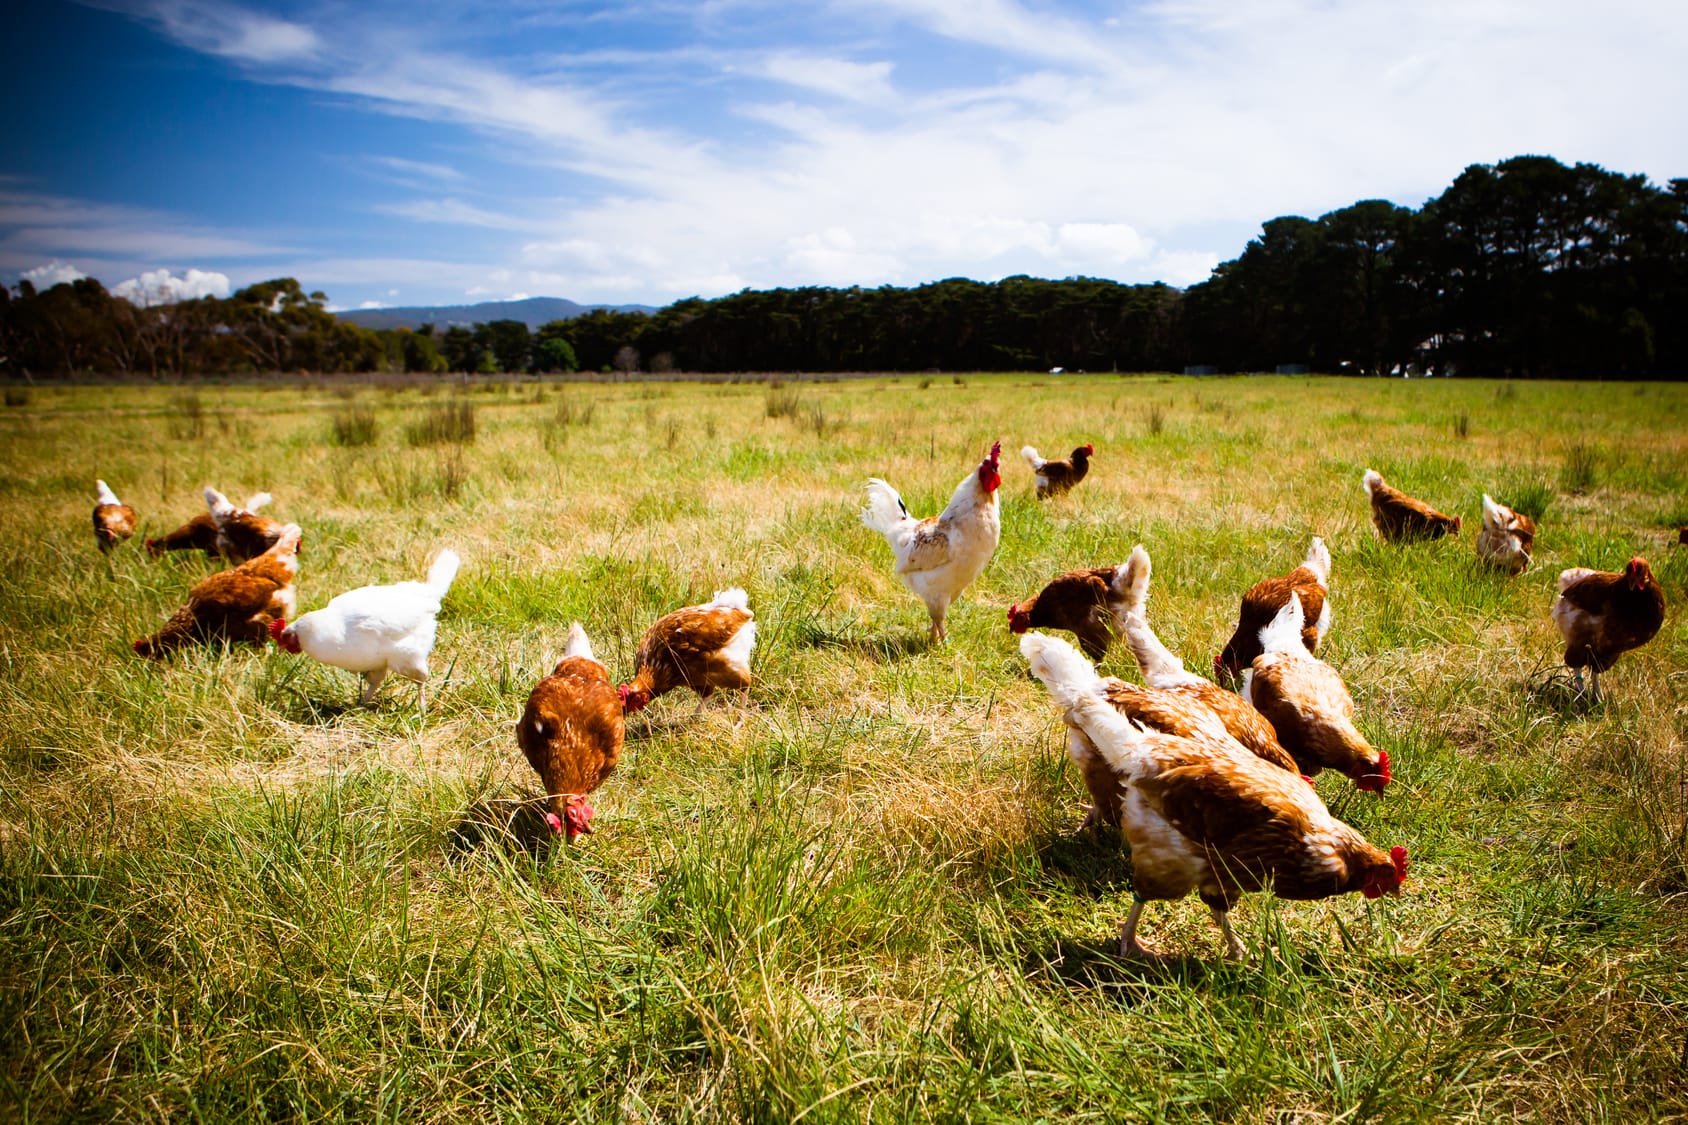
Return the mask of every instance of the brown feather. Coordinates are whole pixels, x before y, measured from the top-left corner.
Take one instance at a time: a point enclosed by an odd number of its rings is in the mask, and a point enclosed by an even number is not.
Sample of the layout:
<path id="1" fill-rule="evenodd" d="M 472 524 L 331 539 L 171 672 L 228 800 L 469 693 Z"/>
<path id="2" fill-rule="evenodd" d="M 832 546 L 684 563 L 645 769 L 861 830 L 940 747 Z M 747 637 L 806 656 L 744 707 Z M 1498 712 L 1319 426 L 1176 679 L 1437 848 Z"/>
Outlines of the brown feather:
<path id="1" fill-rule="evenodd" d="M 92 511 L 93 528 L 101 551 L 108 552 L 120 542 L 133 536 L 136 528 L 137 518 L 133 508 L 126 504 L 97 504 Z"/>
<path id="2" fill-rule="evenodd" d="M 210 575 L 191 588 L 186 605 L 176 612 L 158 632 L 135 643 L 134 648 L 141 655 L 158 658 L 186 644 L 224 639 L 261 645 L 267 642 L 269 621 L 285 618 L 292 604 L 291 588 L 297 573 L 296 541 L 285 547 L 282 541 L 262 555 L 236 567 Z"/>
<path id="3" fill-rule="evenodd" d="M 1655 636 L 1663 624 L 1665 605 L 1664 592 L 1649 567 L 1641 589 L 1631 589 L 1624 573 L 1595 571 L 1560 592 L 1560 600 L 1582 611 L 1583 615 L 1569 622 L 1559 621 L 1566 644 L 1564 662 L 1572 670 L 1591 666 L 1598 672 L 1612 667 L 1622 653 L 1640 647 Z"/>
<path id="4" fill-rule="evenodd" d="M 1315 571 L 1304 565 L 1283 576 L 1264 579 L 1248 590 L 1242 600 L 1237 627 L 1218 658 L 1220 666 L 1235 676 L 1263 651 L 1259 634 L 1289 602 L 1292 593 L 1299 596 L 1304 611 L 1302 640 L 1309 653 L 1315 653 L 1319 638 L 1317 623 L 1323 611 L 1326 593 L 1324 586 Z"/>
<path id="5" fill-rule="evenodd" d="M 202 550 L 209 557 L 218 557 L 217 526 L 209 511 L 197 515 L 184 524 L 160 538 L 146 540 L 146 551 L 155 558 L 166 552 L 189 550 Z"/>
<path id="6" fill-rule="evenodd" d="M 1381 478 L 1370 493 L 1373 522 L 1383 539 L 1392 542 L 1441 537 L 1448 534 L 1458 534 L 1461 521 L 1438 511 L 1427 504 L 1388 485 Z"/>
<path id="7" fill-rule="evenodd" d="M 1047 499 L 1064 494 L 1082 481 L 1088 473 L 1089 454 L 1083 446 L 1074 449 L 1068 460 L 1046 460 L 1035 471 L 1045 479 L 1038 483 L 1036 493 L 1038 500 Z"/>
<path id="8" fill-rule="evenodd" d="M 749 611 L 726 607 L 694 606 L 677 610 L 660 619 L 649 628 L 635 656 L 636 672 L 632 687 L 648 691 L 651 700 L 684 685 L 706 699 L 717 689 L 748 689 L 751 680 L 720 653 L 754 617 Z"/>
<path id="9" fill-rule="evenodd" d="M 538 773 L 547 795 L 549 809 L 561 819 L 569 796 L 584 796 L 599 787 L 615 769 L 623 746 L 624 722 L 622 705 L 609 675 L 602 664 L 585 657 L 567 657 L 532 690 L 517 730 L 517 741 L 531 767 Z"/>
<path id="10" fill-rule="evenodd" d="M 1118 568 L 1109 567 L 1070 571 L 1054 579 L 1032 598 L 1017 604 L 1018 613 L 1011 620 L 1011 627 L 1022 633 L 1026 627 L 1069 631 L 1075 634 L 1085 655 L 1095 662 L 1103 658 L 1115 636 L 1113 610 L 1117 598 L 1111 586 Z"/>
<path id="11" fill-rule="evenodd" d="M 1272 726 L 1281 744 L 1293 757 L 1302 773 L 1312 776 L 1324 768 L 1332 768 L 1354 779 L 1379 773 L 1381 758 L 1353 723 L 1354 703 L 1339 674 L 1321 659 L 1274 653 L 1255 658 L 1249 693 L 1254 706 Z"/>

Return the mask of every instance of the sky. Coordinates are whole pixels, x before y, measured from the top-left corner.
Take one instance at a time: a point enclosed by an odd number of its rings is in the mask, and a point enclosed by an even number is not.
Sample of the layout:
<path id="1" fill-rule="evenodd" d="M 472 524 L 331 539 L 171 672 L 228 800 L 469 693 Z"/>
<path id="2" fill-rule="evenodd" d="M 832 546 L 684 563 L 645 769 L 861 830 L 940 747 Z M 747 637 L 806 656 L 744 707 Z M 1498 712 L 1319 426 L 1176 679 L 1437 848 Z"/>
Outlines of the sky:
<path id="1" fill-rule="evenodd" d="M 1469 166 L 1531 152 L 1666 181 L 1688 174 L 1688 5 L 1663 0 L 1231 0 L 850 0 L 676 0 L 234 4 L 222 0 L 36 1 L 8 5 L 0 62 L 8 79 L 0 141 L 0 282 L 46 284 L 88 274 L 136 300 L 174 300 L 289 275 L 341 308 L 460 303 L 545 295 L 591 303 L 655 305 L 770 286 L 914 285 L 950 277 L 1087 276 L 1188 286 L 1239 253 L 1265 220 L 1381 198 L 1417 208 Z"/>

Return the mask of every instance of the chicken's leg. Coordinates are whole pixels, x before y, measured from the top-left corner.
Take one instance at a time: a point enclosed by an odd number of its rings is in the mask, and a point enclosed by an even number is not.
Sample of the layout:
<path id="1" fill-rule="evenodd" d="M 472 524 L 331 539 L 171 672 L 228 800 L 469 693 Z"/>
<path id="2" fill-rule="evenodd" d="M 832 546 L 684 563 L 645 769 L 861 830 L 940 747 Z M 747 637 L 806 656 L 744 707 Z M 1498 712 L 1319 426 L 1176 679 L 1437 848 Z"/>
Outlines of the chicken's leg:
<path id="1" fill-rule="evenodd" d="M 1214 920 L 1220 928 L 1226 948 L 1224 958 L 1229 961 L 1241 962 L 1246 960 L 1246 954 L 1243 946 L 1235 934 L 1229 922 L 1228 911 L 1215 907 L 1209 907 Z"/>
<path id="2" fill-rule="evenodd" d="M 1591 664 L 1589 667 L 1591 685 L 1590 694 L 1590 701 L 1591 705 L 1598 705 L 1600 702 L 1599 683 L 1599 668 L 1597 664 Z"/>
<path id="3" fill-rule="evenodd" d="M 387 670 L 383 668 L 363 673 L 364 687 L 359 701 L 361 705 L 369 705 L 387 675 Z"/>
<path id="4" fill-rule="evenodd" d="M 1155 961 L 1162 959 L 1162 955 L 1142 945 L 1136 938 L 1136 930 L 1145 901 L 1134 897 L 1127 919 L 1122 928 L 1119 943 L 1119 953 L 1123 957 Z"/>

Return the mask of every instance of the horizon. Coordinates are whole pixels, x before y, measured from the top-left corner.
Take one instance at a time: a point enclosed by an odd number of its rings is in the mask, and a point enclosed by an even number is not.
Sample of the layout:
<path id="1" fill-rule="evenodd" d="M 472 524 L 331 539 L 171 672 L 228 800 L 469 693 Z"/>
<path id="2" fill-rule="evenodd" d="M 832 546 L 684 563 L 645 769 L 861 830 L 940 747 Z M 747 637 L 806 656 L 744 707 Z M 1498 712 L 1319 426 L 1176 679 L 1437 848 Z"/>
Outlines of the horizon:
<path id="1" fill-rule="evenodd" d="M 793 11 L 744 0 L 697 9 L 520 3 L 491 12 L 447 6 L 300 7 L 285 20 L 221 0 L 144 0 L 119 7 L 52 0 L 16 12 L 0 56 L 15 79 L 12 119 L 32 123 L 0 140 L 0 279 L 46 285 L 84 275 L 143 300 L 216 295 L 283 275 L 329 295 L 335 310 L 478 304 L 555 294 L 584 305 L 664 305 L 752 288 L 917 286 L 946 278 L 1089 277 L 1187 287 L 1236 254 L 1275 216 L 1315 216 L 1370 198 L 1418 209 L 1468 166 L 1532 152 L 1665 182 L 1688 171 L 1688 141 L 1670 118 L 1688 94 L 1673 48 L 1688 36 L 1688 12 L 1633 2 L 1598 18 L 1568 3 L 1380 13 L 1360 0 L 1233 5 L 1197 0 L 1121 5 L 901 0 Z M 1573 70 L 1541 66 L 1573 42 Z"/>

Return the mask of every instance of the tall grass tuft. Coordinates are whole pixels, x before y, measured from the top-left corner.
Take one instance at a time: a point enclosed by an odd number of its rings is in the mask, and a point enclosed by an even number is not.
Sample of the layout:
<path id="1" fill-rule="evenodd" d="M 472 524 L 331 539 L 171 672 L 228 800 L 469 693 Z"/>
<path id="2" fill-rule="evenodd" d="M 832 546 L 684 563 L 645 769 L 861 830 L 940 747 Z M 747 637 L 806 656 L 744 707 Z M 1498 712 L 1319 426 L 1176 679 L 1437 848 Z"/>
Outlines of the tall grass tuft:
<path id="1" fill-rule="evenodd" d="M 1453 430 L 1454 436 L 1460 439 L 1465 439 L 1470 436 L 1471 428 L 1469 412 L 1462 411 L 1453 418 Z"/>
<path id="2" fill-rule="evenodd" d="M 1580 437 L 1566 447 L 1559 477 L 1560 489 L 1573 495 L 1586 493 L 1594 488 L 1598 481 L 1598 472 L 1601 456 L 1600 448 Z"/>
<path id="3" fill-rule="evenodd" d="M 377 437 L 378 427 L 376 412 L 373 408 L 365 405 L 351 405 L 335 411 L 331 419 L 330 440 L 333 445 L 347 448 L 373 445 Z"/>
<path id="4" fill-rule="evenodd" d="M 765 397 L 765 416 L 769 418 L 796 418 L 801 408 L 801 397 L 795 388 L 788 388 L 777 381 L 771 385 Z"/>
<path id="5" fill-rule="evenodd" d="M 1160 403 L 1152 403 L 1145 409 L 1145 423 L 1147 432 L 1151 435 L 1159 435 L 1164 432 L 1166 420 L 1166 410 Z"/>
<path id="6" fill-rule="evenodd" d="M 206 408 L 198 393 L 193 391 L 183 391 L 171 396 L 168 407 L 170 437 L 179 441 L 195 441 L 203 439 L 206 433 Z"/>
<path id="7" fill-rule="evenodd" d="M 458 400 L 430 407 L 422 419 L 405 427 L 406 443 L 413 447 L 445 443 L 469 444 L 474 442 L 476 434 L 476 413 L 474 405 L 466 401 Z"/>
<path id="8" fill-rule="evenodd" d="M 1539 521 L 1549 509 L 1555 497 L 1555 489 L 1547 482 L 1538 478 L 1519 480 L 1508 484 L 1498 491 L 1497 498 L 1503 504 L 1517 512 Z"/>

